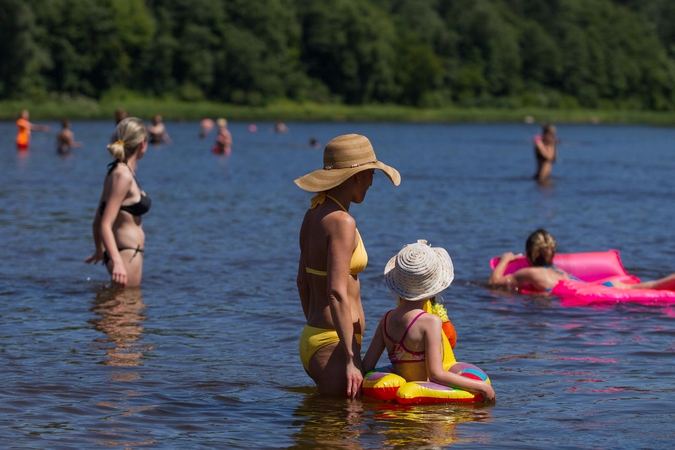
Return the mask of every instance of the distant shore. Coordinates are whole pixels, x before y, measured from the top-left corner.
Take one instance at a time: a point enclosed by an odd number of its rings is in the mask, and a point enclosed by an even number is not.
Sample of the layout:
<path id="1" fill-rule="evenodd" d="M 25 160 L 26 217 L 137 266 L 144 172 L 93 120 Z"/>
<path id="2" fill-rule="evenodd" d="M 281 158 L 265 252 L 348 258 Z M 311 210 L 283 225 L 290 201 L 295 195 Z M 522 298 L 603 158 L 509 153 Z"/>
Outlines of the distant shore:
<path id="1" fill-rule="evenodd" d="M 199 120 L 205 117 L 215 118 L 224 117 L 231 121 L 368 121 L 449 123 L 470 122 L 539 123 L 545 122 L 560 123 L 617 124 L 639 124 L 665 126 L 675 126 L 675 112 L 665 112 L 622 110 L 520 108 L 516 109 L 447 107 L 424 109 L 392 105 L 371 105 L 355 106 L 328 104 L 300 104 L 289 102 L 282 102 L 260 107 L 244 106 L 211 102 L 184 102 L 173 100 L 139 99 L 102 103 L 89 99 L 78 98 L 70 100 L 52 100 L 40 102 L 20 101 L 0 101 L 0 121 L 14 121 L 21 109 L 29 109 L 32 121 L 69 119 L 74 120 L 113 120 L 114 110 L 119 107 L 127 110 L 130 114 L 147 120 L 156 114 L 162 115 L 165 120 Z"/>

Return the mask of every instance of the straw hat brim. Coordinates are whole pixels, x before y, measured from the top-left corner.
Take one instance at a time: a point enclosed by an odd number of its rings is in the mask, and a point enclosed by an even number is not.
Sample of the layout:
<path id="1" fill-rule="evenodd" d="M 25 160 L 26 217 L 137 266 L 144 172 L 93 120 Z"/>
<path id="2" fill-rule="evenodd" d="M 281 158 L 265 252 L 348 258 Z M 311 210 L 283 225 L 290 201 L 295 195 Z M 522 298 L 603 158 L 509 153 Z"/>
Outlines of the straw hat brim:
<path id="1" fill-rule="evenodd" d="M 384 274 L 385 282 L 389 289 L 400 298 L 407 301 L 416 301 L 430 298 L 436 296 L 449 287 L 454 279 L 454 269 L 452 261 L 447 251 L 440 247 L 431 247 L 438 254 L 440 267 L 437 268 L 437 277 L 433 284 L 422 293 L 406 290 L 396 281 L 398 274 L 396 268 L 396 261 L 398 254 L 390 259 L 385 267 Z"/>
<path id="2" fill-rule="evenodd" d="M 295 184 L 302 189 L 309 192 L 322 192 L 335 187 L 341 184 L 355 174 L 368 169 L 380 169 L 396 187 L 401 183 L 401 177 L 398 171 L 394 168 L 379 161 L 369 163 L 363 164 L 357 167 L 340 169 L 319 169 L 296 179 Z"/>

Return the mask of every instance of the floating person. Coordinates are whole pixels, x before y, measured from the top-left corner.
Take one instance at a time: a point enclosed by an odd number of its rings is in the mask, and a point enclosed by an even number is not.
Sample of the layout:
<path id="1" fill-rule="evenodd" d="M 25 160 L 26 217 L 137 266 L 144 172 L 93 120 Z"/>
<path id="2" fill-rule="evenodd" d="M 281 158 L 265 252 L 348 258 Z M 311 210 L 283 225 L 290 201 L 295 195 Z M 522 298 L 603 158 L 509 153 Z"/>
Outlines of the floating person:
<path id="1" fill-rule="evenodd" d="M 248 131 L 252 133 L 253 133 L 257 132 L 258 126 L 254 124 L 250 124 L 248 127 Z"/>
<path id="2" fill-rule="evenodd" d="M 548 182 L 552 171 L 552 165 L 557 159 L 557 145 L 559 142 L 556 136 L 556 126 L 549 124 L 544 124 L 542 127 L 542 133 L 533 138 L 534 146 L 534 151 L 537 164 L 537 171 L 533 178 L 541 183 Z"/>
<path id="3" fill-rule="evenodd" d="M 317 194 L 311 199 L 311 205 L 304 217 L 299 236 L 300 254 L 297 278 L 297 286 L 306 323 L 300 339 L 299 352 L 304 369 L 317 385 L 320 394 L 354 397 L 360 395 L 363 378 L 360 351 L 365 325 L 365 315 L 361 300 L 359 274 L 367 265 L 367 254 L 354 219 L 349 212 L 350 204 L 363 202 L 372 183 L 375 169 L 381 170 L 396 187 L 401 179 L 398 171 L 378 160 L 370 142 L 365 136 L 350 134 L 336 137 L 326 145 L 323 155 L 324 167 L 294 180 L 296 185 L 306 191 Z"/>
<path id="4" fill-rule="evenodd" d="M 29 120 L 29 114 L 28 110 L 22 110 L 19 114 L 18 118 L 16 122 L 17 130 L 16 144 L 19 151 L 28 150 L 30 145 L 31 131 L 49 131 L 49 126 L 32 124 Z"/>
<path id="5" fill-rule="evenodd" d="M 164 143 L 171 144 L 171 140 L 162 121 L 162 116 L 158 115 L 155 115 L 152 120 L 152 124 L 147 127 L 148 137 L 149 143 L 154 145 L 158 145 Z"/>
<path id="6" fill-rule="evenodd" d="M 217 121 L 218 130 L 218 134 L 216 138 L 216 142 L 212 150 L 215 154 L 230 155 L 231 153 L 232 138 L 230 132 L 227 128 L 227 120 L 223 118 L 219 118 Z"/>
<path id="7" fill-rule="evenodd" d="M 274 127 L 274 132 L 277 133 L 281 134 L 288 133 L 289 131 L 288 127 L 282 122 L 277 122 Z"/>
<path id="8" fill-rule="evenodd" d="M 511 274 L 504 275 L 506 268 L 510 262 L 523 256 L 512 252 L 504 253 L 495 267 L 488 281 L 490 287 L 517 291 L 526 287 L 534 291 L 550 293 L 560 280 L 566 279 L 580 281 L 577 277 L 564 271 L 553 264 L 557 243 L 553 236 L 544 229 L 538 229 L 529 236 L 526 242 L 525 256 L 531 267 L 522 268 Z M 617 281 L 609 281 L 604 284 L 607 286 L 622 289 L 640 289 L 675 290 L 675 273 L 661 279 L 635 284 L 627 284 Z"/>
<path id="9" fill-rule="evenodd" d="M 116 128 L 116 141 L 106 147 L 116 160 L 109 165 L 109 169 L 104 181 L 103 191 L 96 212 L 93 224 L 93 234 L 96 252 L 84 261 L 95 264 L 100 260 L 107 267 L 113 283 L 123 286 L 137 286 L 141 283 L 144 250 L 145 246 L 145 235 L 142 228 L 142 216 L 150 210 L 151 200 L 141 188 L 135 176 L 137 162 L 143 157 L 147 149 L 147 132 L 142 120 L 131 116 L 121 121 Z"/>
<path id="10" fill-rule="evenodd" d="M 309 144 L 310 148 L 315 148 L 313 149 L 320 148 L 321 145 L 315 137 L 311 137 L 309 140 Z"/>
<path id="11" fill-rule="evenodd" d="M 447 337 L 443 331 L 442 319 L 436 314 L 425 312 L 425 305 L 449 287 L 454 278 L 454 271 L 452 261 L 447 251 L 439 247 L 432 247 L 424 240 L 419 240 L 415 243 L 407 245 L 387 262 L 384 272 L 385 282 L 392 293 L 397 296 L 399 304 L 396 308 L 387 312 L 380 321 L 371 343 L 363 360 L 363 369 L 366 374 L 374 369 L 385 349 L 395 373 L 407 381 L 429 381 L 445 386 L 454 387 L 480 395 L 484 401 L 494 401 L 495 393 L 490 384 L 484 381 L 464 377 L 445 368 L 444 366 L 456 363 Z"/>
<path id="12" fill-rule="evenodd" d="M 74 134 L 70 128 L 71 124 L 69 120 L 62 120 L 62 130 L 57 134 L 56 141 L 57 153 L 60 155 L 68 155 L 71 153 L 71 149 L 76 148 L 82 147 L 82 142 L 78 142 L 74 141 Z"/>
<path id="13" fill-rule="evenodd" d="M 200 122 L 200 130 L 199 137 L 201 138 L 205 138 L 207 134 L 213 130 L 215 125 L 213 120 L 209 118 L 203 118 Z"/>

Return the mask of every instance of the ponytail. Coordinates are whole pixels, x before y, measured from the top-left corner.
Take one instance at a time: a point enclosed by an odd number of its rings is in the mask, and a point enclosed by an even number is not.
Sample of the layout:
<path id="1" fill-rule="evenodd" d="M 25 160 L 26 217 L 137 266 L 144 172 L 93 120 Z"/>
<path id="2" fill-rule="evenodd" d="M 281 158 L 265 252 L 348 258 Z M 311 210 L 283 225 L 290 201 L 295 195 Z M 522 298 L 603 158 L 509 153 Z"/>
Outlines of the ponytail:
<path id="1" fill-rule="evenodd" d="M 125 161 L 129 156 L 133 155 L 142 142 L 146 139 L 147 135 L 146 127 L 140 119 L 133 117 L 128 117 L 119 122 L 116 128 L 114 137 L 116 141 L 108 145 L 107 148 L 113 157 L 119 161 Z"/>

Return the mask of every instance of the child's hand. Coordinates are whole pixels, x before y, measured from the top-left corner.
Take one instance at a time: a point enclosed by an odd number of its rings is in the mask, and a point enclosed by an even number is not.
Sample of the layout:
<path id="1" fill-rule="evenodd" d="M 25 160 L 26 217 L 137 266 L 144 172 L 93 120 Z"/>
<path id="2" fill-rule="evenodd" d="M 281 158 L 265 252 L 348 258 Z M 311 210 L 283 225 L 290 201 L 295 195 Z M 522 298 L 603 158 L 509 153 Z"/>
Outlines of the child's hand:
<path id="1" fill-rule="evenodd" d="M 494 402 L 496 398 L 496 395 L 491 385 L 487 383 L 484 383 L 485 387 L 484 388 L 480 393 L 483 398 L 484 402 Z"/>

